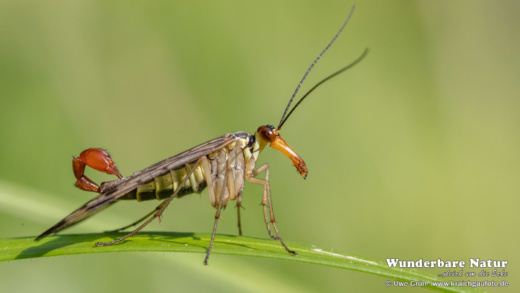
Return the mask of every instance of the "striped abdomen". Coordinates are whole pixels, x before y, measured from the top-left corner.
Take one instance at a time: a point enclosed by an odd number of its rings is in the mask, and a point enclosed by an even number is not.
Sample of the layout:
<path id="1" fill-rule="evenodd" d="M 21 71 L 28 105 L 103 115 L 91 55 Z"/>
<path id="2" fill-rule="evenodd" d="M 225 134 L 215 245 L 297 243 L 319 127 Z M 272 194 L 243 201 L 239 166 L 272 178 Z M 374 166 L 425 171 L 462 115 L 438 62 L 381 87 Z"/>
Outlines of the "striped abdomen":
<path id="1" fill-rule="evenodd" d="M 174 170 L 169 170 L 168 173 L 155 177 L 152 181 L 140 185 L 136 188 L 119 199 L 124 200 L 135 200 L 139 201 L 155 199 L 159 200 L 167 198 L 173 194 L 173 193 L 179 186 L 182 181 L 189 172 L 188 168 L 192 169 L 193 165 L 189 164 Z M 206 188 L 207 184 L 204 175 L 203 167 L 199 165 L 190 177 L 181 188 L 178 194 L 179 197 L 196 192 L 194 193 L 199 193 Z"/>
<path id="2" fill-rule="evenodd" d="M 224 207 L 229 199 L 233 200 L 242 194 L 244 182 L 244 173 L 246 162 L 249 161 L 254 164 L 255 158 L 252 157 L 251 151 L 255 145 L 247 148 L 250 137 L 240 138 L 219 150 L 206 155 L 209 164 L 207 166 L 209 170 L 205 170 L 204 164 L 199 164 L 195 166 L 196 161 L 189 163 L 178 168 L 172 169 L 148 182 L 138 185 L 138 187 L 118 199 L 124 200 L 136 200 L 141 201 L 155 199 L 161 200 L 170 197 L 177 190 L 184 179 L 191 170 L 195 167 L 194 171 L 180 189 L 177 195 L 179 197 L 195 192 L 199 193 L 205 189 L 210 181 L 211 188 L 209 192 L 211 205 L 215 207 L 221 199 Z"/>

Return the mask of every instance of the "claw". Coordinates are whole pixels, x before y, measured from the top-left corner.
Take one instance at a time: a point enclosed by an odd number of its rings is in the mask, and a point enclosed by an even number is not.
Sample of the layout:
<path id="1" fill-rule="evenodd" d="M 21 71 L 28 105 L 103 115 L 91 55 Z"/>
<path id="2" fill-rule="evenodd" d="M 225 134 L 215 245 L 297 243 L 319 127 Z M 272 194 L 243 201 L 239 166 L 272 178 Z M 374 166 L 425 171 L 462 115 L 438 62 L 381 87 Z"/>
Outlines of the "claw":
<path id="1" fill-rule="evenodd" d="M 89 148 L 81 153 L 79 157 L 73 157 L 73 169 L 75 176 L 77 180 L 75 186 L 81 189 L 86 191 L 90 191 L 99 192 L 99 186 L 87 177 L 84 174 L 85 166 L 88 166 L 96 170 L 109 174 L 115 175 L 119 178 L 123 177 L 116 167 L 109 154 L 105 150 L 97 148 Z"/>
<path id="2" fill-rule="evenodd" d="M 118 176 L 120 179 L 122 176 L 115 165 L 109 154 L 105 150 L 97 148 L 89 148 L 81 153 L 79 158 L 87 165 L 92 168 L 99 171 Z"/>

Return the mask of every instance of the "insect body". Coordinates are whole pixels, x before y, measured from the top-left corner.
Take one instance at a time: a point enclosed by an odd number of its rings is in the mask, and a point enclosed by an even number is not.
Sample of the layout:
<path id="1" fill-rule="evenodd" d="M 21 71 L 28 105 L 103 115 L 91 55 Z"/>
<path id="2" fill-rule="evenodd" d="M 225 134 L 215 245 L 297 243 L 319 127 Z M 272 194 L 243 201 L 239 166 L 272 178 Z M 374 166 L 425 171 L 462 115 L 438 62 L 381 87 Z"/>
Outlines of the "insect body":
<path id="1" fill-rule="evenodd" d="M 353 12 L 353 7 L 349 16 L 332 40 L 312 64 L 300 82 L 289 102 L 278 127 L 268 125 L 260 126 L 254 134 L 239 132 L 232 133 L 216 138 L 150 166 L 127 177 L 121 175 L 108 153 L 101 149 L 91 148 L 82 152 L 79 157 L 73 157 L 73 168 L 76 179 L 76 186 L 82 190 L 98 192 L 98 196 L 94 198 L 37 237 L 36 241 L 78 223 L 118 200 L 127 200 L 131 199 L 139 201 L 153 199 L 163 200 L 154 210 L 137 221 L 118 230 L 125 229 L 143 222 L 139 227 L 129 234 L 110 242 L 97 242 L 96 246 L 112 245 L 134 235 L 156 218 L 160 217 L 173 198 L 195 192 L 199 193 L 207 187 L 211 204 L 216 210 L 212 236 L 204 263 L 207 263 L 214 241 L 220 213 L 230 200 L 236 200 L 239 234 L 242 235 L 240 219 L 240 208 L 245 180 L 263 186 L 262 202 L 265 222 L 270 237 L 279 240 L 282 246 L 291 254 L 298 255 L 295 251 L 289 249 L 284 243 L 276 226 L 269 185 L 269 167 L 268 163 L 256 168 L 256 162 L 259 155 L 267 145 L 281 152 L 290 159 L 300 175 L 305 179 L 308 173 L 305 163 L 288 145 L 279 134 L 280 129 L 299 104 L 319 85 L 356 64 L 365 57 L 367 50 L 355 61 L 324 79 L 308 91 L 298 102 L 288 114 L 289 107 L 304 80 L 315 64 L 343 30 Z M 116 175 L 119 179 L 102 183 L 100 187 L 83 174 L 86 166 L 110 174 Z M 263 178 L 259 178 L 262 173 L 266 173 Z M 271 228 L 275 229 L 273 234 Z"/>

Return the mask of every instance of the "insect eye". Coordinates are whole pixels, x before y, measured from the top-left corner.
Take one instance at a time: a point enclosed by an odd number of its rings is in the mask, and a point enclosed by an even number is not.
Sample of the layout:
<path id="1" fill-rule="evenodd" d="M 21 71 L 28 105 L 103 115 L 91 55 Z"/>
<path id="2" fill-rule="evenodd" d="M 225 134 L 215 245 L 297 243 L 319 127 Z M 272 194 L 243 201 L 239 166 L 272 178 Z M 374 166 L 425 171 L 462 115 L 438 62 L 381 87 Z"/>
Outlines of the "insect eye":
<path id="1" fill-rule="evenodd" d="M 262 138 L 270 142 L 274 141 L 275 140 L 277 135 L 276 134 L 274 130 L 274 127 L 270 125 L 266 125 L 264 126 L 260 126 L 257 131 L 260 135 L 261 133 Z"/>

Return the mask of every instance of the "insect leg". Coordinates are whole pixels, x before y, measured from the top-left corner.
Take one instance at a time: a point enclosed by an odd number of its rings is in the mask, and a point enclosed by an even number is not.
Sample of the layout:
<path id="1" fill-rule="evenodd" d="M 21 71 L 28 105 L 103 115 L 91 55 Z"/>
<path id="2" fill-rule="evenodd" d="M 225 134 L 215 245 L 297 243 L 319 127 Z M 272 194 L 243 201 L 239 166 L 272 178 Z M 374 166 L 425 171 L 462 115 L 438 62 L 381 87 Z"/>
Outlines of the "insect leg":
<path id="1" fill-rule="evenodd" d="M 203 158 L 198 159 L 189 172 L 185 176 L 177 189 L 170 197 L 166 199 L 159 205 L 156 208 L 153 212 L 146 216 L 153 214 L 149 219 L 136 229 L 130 233 L 118 239 L 108 242 L 99 242 L 94 245 L 97 246 L 107 246 L 115 244 L 120 242 L 136 234 L 156 218 L 159 218 L 162 214 L 171 201 L 176 197 L 181 188 L 187 181 L 196 169 L 201 162 L 201 160 L 205 157 L 201 157 Z M 136 224 L 144 219 L 140 219 Z M 189 165 L 186 165 L 189 170 Z"/>
<path id="2" fill-rule="evenodd" d="M 213 246 L 217 228 L 218 220 L 220 219 L 220 215 L 222 207 L 222 201 L 219 201 L 216 214 L 215 213 L 215 218 L 213 230 L 209 247 L 208 248 L 206 256 L 204 260 L 204 264 L 206 265 L 208 264 L 208 260 Z"/>
<path id="3" fill-rule="evenodd" d="M 264 191 L 263 195 L 262 204 L 264 208 L 264 216 L 266 223 L 267 229 L 270 235 L 274 239 L 278 239 L 283 247 L 287 250 L 286 251 L 294 255 L 297 255 L 296 251 L 290 250 L 286 245 L 282 239 L 278 230 L 276 226 L 274 212 L 270 194 L 269 181 L 268 183 L 269 171 L 269 164 L 267 163 L 257 169 L 247 173 L 246 179 L 250 182 L 256 184 L 260 184 L 264 186 Z M 265 169 L 265 179 L 254 178 L 263 171 L 264 171 Z M 272 235 L 269 226 L 269 221 L 276 232 L 276 236 Z M 268 221 L 267 216 L 266 203 L 269 208 L 269 219 Z"/>
<path id="4" fill-rule="evenodd" d="M 264 216 L 264 219 L 269 236 L 273 239 L 278 239 L 277 236 L 273 235 L 271 231 L 267 208 L 267 192 L 270 192 L 270 189 L 268 184 L 266 189 L 265 185 L 262 200 L 262 204 Z M 266 172 L 265 181 L 268 181 L 269 173 L 268 171 L 269 167 L 268 162 L 257 169 L 253 170 L 252 177 L 255 177 L 259 174 L 265 170 Z M 259 183 L 256 184 L 265 184 L 261 182 Z"/>
<path id="5" fill-rule="evenodd" d="M 132 227 L 137 225 L 148 218 L 150 216 L 161 208 L 161 205 L 159 205 L 153 210 L 149 213 L 144 216 L 138 220 L 130 224 L 120 228 L 112 230 L 106 231 L 107 233 L 112 232 L 117 232 L 125 230 L 128 228 Z"/>
<path id="6" fill-rule="evenodd" d="M 238 232 L 239 236 L 242 236 L 241 218 L 240 210 L 242 207 L 241 203 L 242 197 L 241 193 L 237 198 L 236 209 L 237 207 L 237 216 L 238 220 L 237 222 L 238 228 Z"/>
<path id="7" fill-rule="evenodd" d="M 219 190 L 218 188 L 213 189 L 213 188 L 214 187 L 208 184 L 208 189 L 212 189 L 215 194 L 215 198 L 218 198 L 218 202 L 217 211 L 215 215 L 214 227 L 213 228 L 211 240 L 207 252 L 204 262 L 205 266 L 206 265 L 208 264 L 208 260 L 213 246 L 217 228 L 218 221 L 220 218 L 221 211 L 223 206 L 224 199 L 220 196 L 224 196 L 225 192 L 226 184 L 222 184 L 222 186 Z M 227 182 L 230 171 L 228 168 L 225 173 L 225 176 L 223 182 Z M 207 158 L 203 156 L 202 160 L 207 160 Z M 207 172 L 210 173 L 209 169 Z"/>

